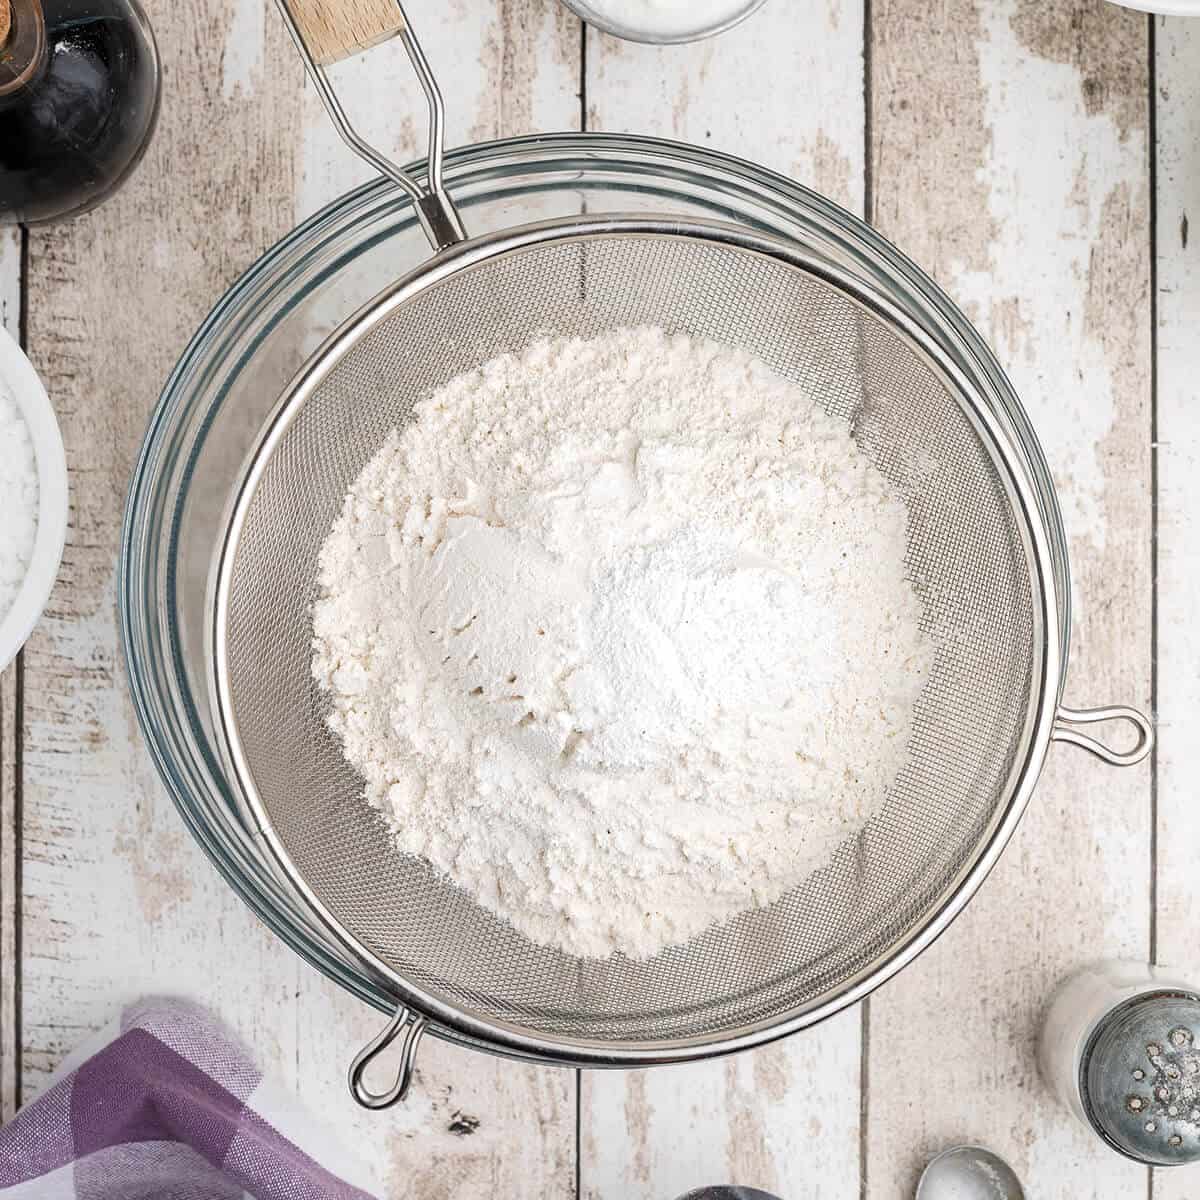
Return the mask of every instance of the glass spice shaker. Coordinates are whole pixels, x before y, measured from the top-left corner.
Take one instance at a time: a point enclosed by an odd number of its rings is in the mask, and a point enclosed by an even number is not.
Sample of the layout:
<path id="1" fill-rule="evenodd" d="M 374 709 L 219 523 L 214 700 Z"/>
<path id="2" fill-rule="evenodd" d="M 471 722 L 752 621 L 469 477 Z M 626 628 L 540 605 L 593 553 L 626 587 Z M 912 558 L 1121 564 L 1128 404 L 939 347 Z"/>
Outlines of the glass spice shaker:
<path id="1" fill-rule="evenodd" d="M 99 204 L 121 186 L 138 163 L 155 127 L 160 97 L 160 63 L 151 28 L 137 0 L 0 0 L 0 223 L 36 222 L 77 215 Z"/>
<path id="2" fill-rule="evenodd" d="M 1119 1153 L 1149 1166 L 1174 1166 L 1200 1161 L 1200 988 L 1189 984 L 1169 970 L 1140 963 L 1114 960 L 1093 964 L 1067 979 L 1053 996 L 1044 1015 L 1038 1046 L 1039 1066 L 1049 1087 L 1080 1121 Z"/>

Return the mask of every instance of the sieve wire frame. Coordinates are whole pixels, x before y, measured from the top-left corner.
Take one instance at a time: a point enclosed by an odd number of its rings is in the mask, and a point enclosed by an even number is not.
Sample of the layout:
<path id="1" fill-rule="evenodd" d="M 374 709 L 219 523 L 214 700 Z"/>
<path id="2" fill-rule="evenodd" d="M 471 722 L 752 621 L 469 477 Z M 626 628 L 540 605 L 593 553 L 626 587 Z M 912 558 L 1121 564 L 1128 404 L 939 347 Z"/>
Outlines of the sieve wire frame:
<path id="1" fill-rule="evenodd" d="M 229 499 L 210 580 L 209 679 L 222 747 L 240 787 L 242 801 L 275 868 L 307 904 L 317 924 L 394 998 L 397 1009 L 427 1023 L 429 1034 L 511 1057 L 567 1067 L 629 1068 L 701 1060 L 760 1046 L 821 1022 L 861 1000 L 915 959 L 953 922 L 993 868 L 1027 808 L 1052 739 L 1058 706 L 1063 654 L 1057 634 L 1059 616 L 1051 538 L 1023 452 L 1004 420 L 978 399 L 964 375 L 927 332 L 877 288 L 800 243 L 726 222 L 622 213 L 538 221 L 454 244 L 398 279 L 339 326 L 304 365 L 275 405 Z M 380 323 L 425 291 L 458 273 L 502 256 L 563 243 L 638 236 L 687 239 L 768 258 L 811 275 L 889 329 L 952 395 L 986 451 L 1007 496 L 1028 565 L 1033 622 L 1029 705 L 1005 786 L 976 848 L 915 924 L 872 962 L 847 976 L 828 992 L 782 1013 L 738 1028 L 656 1041 L 582 1038 L 547 1033 L 478 1012 L 401 974 L 344 926 L 303 877 L 275 828 L 243 746 L 232 692 L 228 634 L 231 595 L 241 535 L 259 485 L 275 451 L 308 400 L 343 359 Z"/>

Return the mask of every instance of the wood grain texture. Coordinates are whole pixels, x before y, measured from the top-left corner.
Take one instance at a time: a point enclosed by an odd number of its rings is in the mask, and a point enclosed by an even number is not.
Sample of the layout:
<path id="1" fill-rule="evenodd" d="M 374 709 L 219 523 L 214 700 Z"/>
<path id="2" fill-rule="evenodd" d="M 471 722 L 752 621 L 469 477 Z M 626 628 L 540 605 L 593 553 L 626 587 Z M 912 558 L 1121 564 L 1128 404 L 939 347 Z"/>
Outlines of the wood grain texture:
<path id="1" fill-rule="evenodd" d="M 12 337 L 19 338 L 20 301 L 21 289 L 21 233 L 17 227 L 0 227 L 0 328 L 4 328 Z"/>
<path id="2" fill-rule="evenodd" d="M 20 841 L 18 791 L 18 666 L 14 664 L 0 673 L 0 1122 L 7 1121 L 16 1110 L 19 1100 L 20 1034 L 17 1016 L 19 991 L 17 928 Z"/>
<path id="3" fill-rule="evenodd" d="M 19 973 L 17 963 L 17 936 L 19 859 L 20 849 L 18 792 L 19 735 L 17 695 L 19 667 L 14 663 L 0 673 L 0 1122 L 6 1121 L 15 1112 L 19 1099 L 20 1036 L 18 1019 Z M 0 327 L 19 341 L 21 281 L 21 232 L 15 227 L 0 228 Z"/>
<path id="4" fill-rule="evenodd" d="M 260 0 L 158 0 L 147 5 L 165 61 L 167 86 L 159 131 L 141 168 L 122 192 L 95 214 L 30 234 L 29 348 L 58 408 L 68 452 L 76 510 L 55 605 L 28 649 L 26 675 L 23 936 L 24 1082 L 33 1094 L 64 1054 L 125 1001 L 148 992 L 183 994 L 210 1005 L 250 1042 L 261 1062 L 335 1127 L 360 1161 L 353 1178 L 383 1195 L 453 1195 L 470 1200 L 503 1192 L 566 1198 L 574 1185 L 574 1076 L 511 1066 L 427 1041 L 411 1105 L 373 1118 L 357 1112 L 345 1090 L 345 1065 L 380 1020 L 306 967 L 253 920 L 188 838 L 142 747 L 118 657 L 114 612 L 114 566 L 127 478 L 157 391 L 189 336 L 230 281 L 304 212 L 326 202 L 360 177 L 304 88 L 301 66 L 277 14 Z M 578 62 L 545 54 L 545 39 L 565 31 L 556 3 L 527 0 L 481 16 L 476 5 L 429 6 L 420 30 L 432 55 L 454 64 L 456 128 L 506 129 L 552 95 L 562 95 L 560 113 L 575 112 Z M 405 99 L 417 93 L 406 68 L 403 85 L 368 97 L 403 130 Z M 509 87 L 492 77 L 498 63 Z"/>
<path id="5" fill-rule="evenodd" d="M 359 1178 L 382 1196 L 442 1200 L 536 1196 L 540 1200 L 571 1200 L 575 1193 L 575 1072 L 526 1066 L 425 1038 L 420 1051 L 412 1091 L 403 1103 L 385 1114 L 364 1112 L 351 1101 L 344 1086 L 348 1045 L 363 1046 L 385 1022 L 381 1015 L 353 1002 L 336 986 L 308 972 L 298 1004 L 296 1083 L 303 1104 L 332 1125 L 344 1144 L 354 1149 L 365 1168 Z M 387 1063 L 380 1063 L 376 1087 L 388 1082 Z"/>
<path id="6" fill-rule="evenodd" d="M 1200 25 L 1183 19 L 1156 19 L 1157 200 L 1157 340 L 1158 614 L 1157 699 L 1159 726 L 1157 770 L 1157 958 L 1177 968 L 1184 977 L 1200 983 L 1200 874 L 1197 870 L 1200 823 L 1195 784 L 1200 775 L 1200 743 L 1193 732 L 1200 709 L 1200 638 L 1196 621 L 1196 596 L 1200 575 L 1200 546 L 1196 523 L 1200 508 L 1200 408 L 1197 404 L 1197 379 L 1200 372 L 1200 243 L 1189 226 L 1200 214 Z M 1195 1170 L 1155 1172 L 1154 1200 L 1196 1200 L 1198 1185 Z"/>
<path id="7" fill-rule="evenodd" d="M 446 148 L 531 132 L 579 128 L 578 89 L 581 25 L 557 0 L 504 0 L 483 5 L 472 0 L 450 0 L 446 5 L 423 7 L 409 15 L 443 91 L 446 107 Z M 425 103 L 402 45 L 394 41 L 378 47 L 360 64 L 345 62 L 330 72 L 348 111 L 369 142 L 401 163 L 425 154 L 427 134 Z M 345 147 L 327 118 L 313 87 L 305 86 L 302 144 L 297 162 L 296 217 L 303 217 L 351 186 L 370 178 L 374 172 Z"/>
<path id="8" fill-rule="evenodd" d="M 378 44 L 402 31 L 405 24 L 396 0 L 286 0 L 301 36 L 309 52 L 317 63 L 327 65 L 357 54 Z"/>
<path id="9" fill-rule="evenodd" d="M 1076 611 L 1068 698 L 1081 703 L 1149 702 L 1151 504 L 1149 490 L 1150 357 L 1146 19 L 1098 0 L 1043 4 L 1028 0 L 949 0 L 932 15 L 922 0 L 883 0 L 875 6 L 872 157 L 878 226 L 934 274 L 990 338 L 1034 421 L 1055 475 L 1070 537 Z M 1147 1173 L 1109 1153 L 1054 1105 L 1035 1074 L 1033 1045 L 1040 1008 L 1057 981 L 1083 959 L 1120 954 L 1144 959 L 1148 948 L 1150 873 L 1149 769 L 1115 772 L 1078 753 L 1056 747 L 1020 832 L 977 898 L 943 940 L 870 1002 L 868 1197 L 908 1196 L 926 1157 L 956 1141 L 983 1141 L 1010 1159 L 1030 1194 L 1053 1200 L 1144 1195 Z"/>
<path id="10" fill-rule="evenodd" d="M 656 47 L 622 41 L 589 28 L 587 90 L 588 128 L 606 131 L 644 133 L 682 140 L 747 158 L 786 174 L 857 212 L 862 211 L 864 158 L 863 45 L 863 5 L 861 0 L 775 0 L 735 29 L 716 38 L 684 46 Z"/>
<path id="11" fill-rule="evenodd" d="M 830 1200 L 859 1196 L 859 1012 L 853 1009 L 815 1029 L 767 1047 L 713 1062 L 627 1073 L 584 1072 L 581 1083 L 581 1197 L 587 1200 L 616 1200 L 638 1197 L 666 1200 L 702 1186 L 724 1183 L 759 1188 L 784 1197 L 818 1196 Z"/>
<path id="12" fill-rule="evenodd" d="M 703 1184 L 731 1183 L 762 1188 L 783 1196 L 818 1196 L 832 1200 L 859 1196 L 860 1014 L 855 1010 L 810 1032 L 730 1060 L 636 1073 L 588 1073 L 581 1082 L 581 1195 L 589 1200 L 664 1200 Z M 725 36 L 687 46 L 657 48 L 622 42 L 589 29 L 586 92 L 589 129 L 648 133 L 689 141 L 749 158 L 793 176 L 861 213 L 864 193 L 863 12 L 860 0 L 776 1 Z"/>
<path id="13" fill-rule="evenodd" d="M 26 649 L 22 991 L 25 1097 L 35 1094 L 65 1052 L 138 994 L 170 992 L 212 1003 L 269 1061 L 292 1057 L 297 966 L 231 895 L 188 837 L 143 751 L 119 658 L 114 609 L 114 573 L 121 515 L 129 474 L 157 390 L 195 326 L 231 279 L 291 223 L 290 193 L 299 71 L 281 32 L 268 49 L 270 88 L 226 99 L 217 90 L 229 3 L 150 4 L 167 78 L 159 129 L 138 172 L 115 198 L 89 216 L 29 233 L 28 348 L 59 415 L 71 478 L 72 518 L 55 600 Z"/>

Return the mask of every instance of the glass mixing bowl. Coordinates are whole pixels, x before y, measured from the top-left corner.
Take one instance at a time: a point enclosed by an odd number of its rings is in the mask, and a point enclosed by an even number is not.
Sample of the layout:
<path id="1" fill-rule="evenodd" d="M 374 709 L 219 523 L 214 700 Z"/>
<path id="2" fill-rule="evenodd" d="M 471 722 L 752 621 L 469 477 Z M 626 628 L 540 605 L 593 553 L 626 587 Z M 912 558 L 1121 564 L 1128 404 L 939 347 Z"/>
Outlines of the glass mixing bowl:
<path id="1" fill-rule="evenodd" d="M 134 471 L 125 519 L 118 583 L 120 621 L 133 697 L 150 752 L 188 827 L 234 890 L 294 951 L 365 1001 L 390 1012 L 398 1001 L 368 964 L 349 957 L 328 939 L 298 894 L 277 873 L 244 802 L 216 732 L 211 674 L 211 574 L 227 502 L 262 423 L 290 379 L 333 329 L 387 285 L 428 256 L 428 246 L 408 198 L 381 179 L 347 194 L 296 229 L 256 262 L 219 301 L 186 350 L 163 390 Z M 579 212 L 654 212 L 730 221 L 793 239 L 875 284 L 928 331 L 993 406 L 1034 486 L 1052 546 L 1061 659 L 1065 673 L 1070 618 L 1066 546 L 1051 480 L 1036 439 L 1000 367 L 963 315 L 929 279 L 860 220 L 809 190 L 762 168 L 717 153 L 653 139 L 580 134 L 533 137 L 470 147 L 448 155 L 445 180 L 472 235 Z M 432 1028 L 439 1036 L 470 1042 L 466 1035 Z"/>

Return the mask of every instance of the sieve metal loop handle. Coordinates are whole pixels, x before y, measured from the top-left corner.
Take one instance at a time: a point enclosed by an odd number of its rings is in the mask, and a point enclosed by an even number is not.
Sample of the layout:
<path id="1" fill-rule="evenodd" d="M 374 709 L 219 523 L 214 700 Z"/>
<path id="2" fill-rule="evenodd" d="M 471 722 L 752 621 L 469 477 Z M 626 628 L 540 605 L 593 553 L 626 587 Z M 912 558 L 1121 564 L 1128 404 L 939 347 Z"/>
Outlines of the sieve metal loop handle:
<path id="1" fill-rule="evenodd" d="M 343 141 L 361 158 L 411 196 L 423 229 L 436 252 L 465 239 L 465 228 L 444 186 L 444 105 L 441 92 L 422 48 L 411 27 L 400 0 L 277 0 L 277 5 L 326 110 Z M 394 161 L 370 144 L 352 124 L 329 78 L 326 65 L 394 37 L 400 38 L 427 99 L 429 128 L 426 185 L 422 185 Z"/>
<path id="2" fill-rule="evenodd" d="M 1059 706 L 1052 734 L 1052 740 L 1078 746 L 1110 765 L 1123 767 L 1135 765 L 1147 757 L 1154 746 L 1154 730 L 1151 720 L 1138 710 L 1128 706 L 1110 706 L 1079 710 Z M 1123 721 L 1132 725 L 1138 735 L 1133 747 L 1126 751 L 1117 751 L 1098 739 L 1082 732 L 1073 726 L 1086 726 L 1109 721 Z"/>
<path id="3" fill-rule="evenodd" d="M 414 1071 L 416 1052 L 427 1023 L 425 1018 L 401 1005 L 387 1026 L 356 1055 L 350 1066 L 348 1080 L 352 1096 L 359 1105 L 370 1110 L 382 1110 L 404 1099 L 409 1089 Z M 401 1045 L 401 1061 L 395 1081 L 385 1092 L 377 1093 L 368 1090 L 363 1080 L 364 1071 L 374 1059 L 391 1045 L 402 1032 L 404 1040 Z"/>

